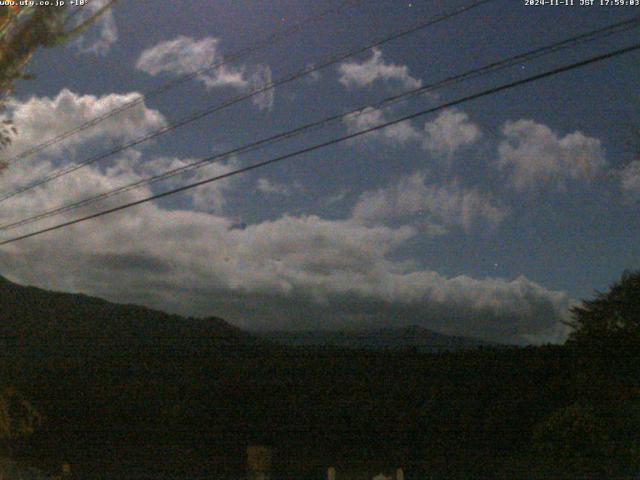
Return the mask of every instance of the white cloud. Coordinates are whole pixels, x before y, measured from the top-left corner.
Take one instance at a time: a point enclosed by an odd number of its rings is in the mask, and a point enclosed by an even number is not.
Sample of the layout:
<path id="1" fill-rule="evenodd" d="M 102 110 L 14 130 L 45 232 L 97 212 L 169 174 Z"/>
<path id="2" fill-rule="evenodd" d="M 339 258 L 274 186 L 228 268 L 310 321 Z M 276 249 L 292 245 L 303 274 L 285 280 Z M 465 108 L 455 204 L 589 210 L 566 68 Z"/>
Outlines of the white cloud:
<path id="1" fill-rule="evenodd" d="M 455 110 L 445 110 L 433 121 L 425 123 L 424 130 L 423 148 L 432 153 L 449 156 L 453 154 L 462 147 L 470 145 L 474 143 L 480 138 L 481 134 L 480 128 L 475 124 L 470 122 L 467 114 L 463 112 Z"/>
<path id="2" fill-rule="evenodd" d="M 617 172 L 620 183 L 621 190 L 629 200 L 634 201 L 640 200 L 640 160 L 635 160 Z"/>
<path id="3" fill-rule="evenodd" d="M 361 195 L 352 212 L 353 218 L 370 224 L 375 223 L 405 220 L 409 217 L 414 217 L 427 228 L 430 233 L 441 234 L 452 228 L 459 228 L 468 233 L 475 227 L 481 225 L 485 227 L 494 228 L 504 220 L 508 214 L 508 209 L 496 204 L 491 197 L 476 190 L 465 188 L 454 182 L 442 185 L 433 184 L 428 186 L 425 182 L 427 175 L 423 172 L 417 172 L 412 175 L 400 178 L 397 182 L 381 189 L 365 192 Z"/>
<path id="4" fill-rule="evenodd" d="M 205 184 L 198 188 L 185 191 L 182 195 L 190 198 L 193 209 L 199 211 L 222 213 L 224 207 L 226 203 L 226 193 L 234 186 L 235 178 L 226 178 L 221 180 Z M 164 191 L 171 187 L 177 187 L 190 183 L 198 182 L 207 179 L 224 175 L 238 168 L 239 164 L 237 157 L 233 157 L 225 162 L 213 162 L 202 165 L 196 169 L 192 169 L 162 182 Z M 158 157 L 139 164 L 130 173 L 145 178 L 165 172 L 182 168 L 197 161 L 196 159 L 189 159 Z"/>
<path id="5" fill-rule="evenodd" d="M 7 101 L 7 110 L 4 116 L 12 120 L 18 131 L 12 143 L 6 150 L 6 157 L 10 158 L 43 142 L 66 132 L 71 128 L 92 120 L 140 98 L 139 93 L 111 94 L 98 97 L 91 95 L 79 95 L 64 88 L 55 98 L 43 97 L 33 97 L 23 102 L 12 98 Z M 62 153 L 75 152 L 77 147 L 91 142 L 122 141 L 132 140 L 166 125 L 166 120 L 160 112 L 147 107 L 143 101 L 130 108 L 43 150 L 39 156 L 56 156 Z"/>
<path id="6" fill-rule="evenodd" d="M 273 182 L 266 178 L 259 178 L 257 183 L 257 187 L 258 191 L 267 194 L 273 194 L 287 196 L 291 195 L 292 191 L 290 187 L 286 185 L 279 183 Z"/>
<path id="7" fill-rule="evenodd" d="M 422 86 L 422 80 L 410 76 L 409 69 L 406 65 L 398 65 L 387 63 L 383 60 L 382 53 L 379 49 L 374 48 L 370 59 L 360 63 L 356 61 L 350 62 L 345 62 L 339 65 L 338 70 L 340 75 L 339 80 L 345 87 L 367 87 L 378 81 L 382 81 L 386 84 L 402 90 L 416 89 Z"/>
<path id="8" fill-rule="evenodd" d="M 367 140 L 378 139 L 394 145 L 404 146 L 412 142 L 418 142 L 423 149 L 435 155 L 450 157 L 463 147 L 468 146 L 478 141 L 481 136 L 480 128 L 475 124 L 470 122 L 467 113 L 455 110 L 446 110 L 433 120 L 425 123 L 422 130 L 417 128 L 409 121 L 404 121 L 364 135 L 362 138 Z M 386 123 L 388 120 L 383 110 L 367 107 L 367 108 L 346 116 L 343 121 L 349 133 L 361 131 Z"/>
<path id="9" fill-rule="evenodd" d="M 230 68 L 222 64 L 224 60 L 219 51 L 219 39 L 212 37 L 208 37 L 198 41 L 182 35 L 172 40 L 162 42 L 142 52 L 136 64 L 136 68 L 149 74 L 155 76 L 161 73 L 170 73 L 176 75 L 190 74 L 212 65 L 218 65 L 198 75 L 198 79 L 203 82 L 208 89 L 218 87 L 229 86 L 241 89 L 249 87 L 249 81 L 245 79 L 243 71 Z"/>
<path id="10" fill-rule="evenodd" d="M 372 107 L 367 107 L 359 111 L 345 116 L 343 120 L 349 132 L 353 133 L 379 125 L 385 122 L 384 113 L 383 111 Z"/>
<path id="11" fill-rule="evenodd" d="M 110 8 L 101 15 L 95 24 L 91 26 L 88 30 L 71 43 L 80 53 L 87 54 L 92 54 L 104 56 L 110 51 L 112 45 L 118 41 L 118 31 L 113 13 Z M 82 11 L 78 16 L 77 24 L 81 24 L 107 4 L 108 0 L 92 0 L 82 7 Z"/>
<path id="12" fill-rule="evenodd" d="M 421 133 L 414 128 L 410 122 L 406 121 L 375 131 L 363 135 L 360 139 L 380 139 L 392 144 L 404 145 L 411 141 L 421 140 Z M 388 122 L 383 111 L 372 107 L 367 107 L 364 109 L 344 117 L 343 121 L 349 133 L 354 133 L 365 130 Z"/>
<path id="13" fill-rule="evenodd" d="M 196 78 L 204 84 L 207 89 L 223 87 L 231 87 L 244 92 L 252 92 L 263 88 L 272 83 L 272 71 L 268 65 L 260 64 L 253 66 L 230 67 L 225 65 L 224 58 L 219 50 L 220 39 L 209 37 L 199 40 L 181 35 L 172 40 L 162 42 L 142 52 L 136 63 L 136 68 L 153 76 L 163 73 L 168 73 L 177 76 L 199 72 Z M 272 110 L 275 100 L 275 89 L 271 88 L 252 96 L 252 103 L 261 110 Z"/>
<path id="14" fill-rule="evenodd" d="M 578 131 L 561 137 L 545 125 L 529 120 L 520 120 L 515 122 L 507 122 L 503 127 L 502 132 L 505 138 L 498 147 L 499 157 L 495 167 L 507 173 L 511 186 L 520 191 L 545 186 L 561 189 L 565 188 L 567 181 L 587 180 L 598 174 L 606 165 L 605 156 L 600 140 L 589 137 Z"/>

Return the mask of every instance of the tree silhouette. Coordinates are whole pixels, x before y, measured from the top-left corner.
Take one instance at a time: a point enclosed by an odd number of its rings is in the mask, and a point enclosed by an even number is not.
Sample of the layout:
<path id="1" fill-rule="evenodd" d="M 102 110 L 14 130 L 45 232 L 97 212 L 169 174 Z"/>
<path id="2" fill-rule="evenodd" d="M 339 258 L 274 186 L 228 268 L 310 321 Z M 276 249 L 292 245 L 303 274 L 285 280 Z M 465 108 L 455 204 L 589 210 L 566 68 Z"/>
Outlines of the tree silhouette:
<path id="1" fill-rule="evenodd" d="M 579 409 L 573 407 L 557 413 L 552 422 L 542 425 L 542 433 L 546 429 L 548 434 L 556 426 L 555 432 L 569 431 L 567 425 L 571 424 L 576 435 L 592 442 L 590 450 L 578 441 L 566 442 L 579 447 L 582 456 L 595 461 L 594 466 L 604 467 L 608 463 L 609 474 L 593 478 L 632 478 L 625 476 L 640 469 L 640 444 L 636 438 L 640 427 L 640 271 L 626 271 L 605 293 L 596 293 L 594 300 L 586 300 L 571 309 L 573 320 L 570 324 L 573 328 L 567 344 L 575 353 L 573 388 L 585 408 Z M 589 431 L 580 433 L 580 428 Z M 598 437 L 597 432 L 604 433 Z"/>
<path id="2" fill-rule="evenodd" d="M 608 460 L 614 452 L 614 446 L 609 438 L 608 427 L 606 421 L 599 417 L 592 407 L 588 405 L 575 404 L 557 410 L 533 428 L 533 447 L 543 460 L 542 464 L 551 469 L 555 474 L 572 475 L 576 478 L 606 478 Z"/>
<path id="3" fill-rule="evenodd" d="M 7 96 L 13 91 L 15 81 L 21 79 L 28 79 L 33 77 L 24 73 L 24 68 L 36 50 L 41 47 L 49 48 L 63 44 L 86 30 L 105 12 L 114 4 L 116 0 L 108 0 L 103 6 L 83 20 L 79 21 L 75 18 L 81 7 L 76 6 L 74 10 L 57 6 L 12 6 L 0 7 L 0 112 L 4 108 Z M 0 124 L 0 149 L 4 148 L 10 144 L 14 136 L 18 133 L 11 121 L 5 119 Z M 5 161 L 0 158 L 0 170 L 7 166 Z"/>
<path id="4" fill-rule="evenodd" d="M 640 271 L 628 271 L 623 273 L 621 279 L 614 283 L 606 293 L 597 293 L 596 298 L 592 300 L 584 300 L 581 305 L 576 306 L 571 309 L 573 320 L 570 324 L 574 329 L 569 338 L 569 344 L 600 347 L 630 348 L 636 350 L 640 345 Z"/>

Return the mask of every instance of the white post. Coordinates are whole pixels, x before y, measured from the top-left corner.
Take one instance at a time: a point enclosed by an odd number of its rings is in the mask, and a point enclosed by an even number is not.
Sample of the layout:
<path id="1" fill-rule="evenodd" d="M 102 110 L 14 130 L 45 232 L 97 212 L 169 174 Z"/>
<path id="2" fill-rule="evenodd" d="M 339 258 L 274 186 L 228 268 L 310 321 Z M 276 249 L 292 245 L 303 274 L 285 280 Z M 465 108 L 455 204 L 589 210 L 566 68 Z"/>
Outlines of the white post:
<path id="1" fill-rule="evenodd" d="M 336 480 L 336 472 L 334 467 L 329 467 L 327 471 L 327 480 Z"/>

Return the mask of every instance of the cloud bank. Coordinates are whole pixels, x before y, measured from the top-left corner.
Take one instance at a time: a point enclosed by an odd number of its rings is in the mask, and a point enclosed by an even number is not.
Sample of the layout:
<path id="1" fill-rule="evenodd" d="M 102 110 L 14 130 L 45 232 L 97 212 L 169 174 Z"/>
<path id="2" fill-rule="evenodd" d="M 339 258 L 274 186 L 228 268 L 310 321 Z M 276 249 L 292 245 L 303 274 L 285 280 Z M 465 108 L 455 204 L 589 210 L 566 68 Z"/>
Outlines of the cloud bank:
<path id="1" fill-rule="evenodd" d="M 232 188 L 246 188 L 241 178 L 210 190 L 191 190 L 175 203 L 150 203 L 0 248 L 0 272 L 15 281 L 60 290 L 84 292 L 120 302 L 132 302 L 189 315 L 218 315 L 246 328 L 322 328 L 326 327 L 419 324 L 451 333 L 480 336 L 490 340 L 516 342 L 545 341 L 553 337 L 570 301 L 565 293 L 549 290 L 523 276 L 513 279 L 442 276 L 417 260 L 401 254 L 403 247 L 422 233 L 424 224 L 434 229 L 467 231 L 499 224 L 508 212 L 485 193 L 456 184 L 430 185 L 425 172 L 417 172 L 385 187 L 361 193 L 347 218 L 329 219 L 316 215 L 284 213 L 273 220 L 258 221 L 241 227 L 223 213 L 227 194 Z M 93 165 L 82 170 L 82 175 L 70 175 L 6 202 L 0 216 L 1 223 L 126 184 L 171 166 L 182 165 L 189 159 L 154 157 L 141 150 L 132 150 L 104 165 Z M 43 130 L 55 129 L 61 118 L 79 121 L 128 100 L 138 94 L 86 96 L 64 91 L 54 98 L 32 98 L 22 103 L 13 99 L 9 113 L 18 127 L 23 146 L 35 141 Z M 71 163 L 74 154 L 111 135 L 131 135 L 131 130 L 146 131 L 164 123 L 163 115 L 141 104 L 113 123 L 103 122 L 98 129 L 83 132 L 58 150 L 69 154 L 53 161 L 50 153 L 40 156 L 34 169 L 12 168 L 0 178 L 1 192 L 51 172 L 58 162 Z M 149 186 L 110 200 L 100 207 L 116 205 L 151 193 Z M 235 167 L 236 159 L 212 167 L 194 175 L 212 175 Z M 265 180 L 258 183 L 264 193 L 285 194 L 280 185 Z M 42 227 L 73 218 L 66 214 L 38 225 Z M 131 128 L 121 129 L 122 122 L 127 122 Z M 16 232 L 2 232 L 3 239 Z"/>

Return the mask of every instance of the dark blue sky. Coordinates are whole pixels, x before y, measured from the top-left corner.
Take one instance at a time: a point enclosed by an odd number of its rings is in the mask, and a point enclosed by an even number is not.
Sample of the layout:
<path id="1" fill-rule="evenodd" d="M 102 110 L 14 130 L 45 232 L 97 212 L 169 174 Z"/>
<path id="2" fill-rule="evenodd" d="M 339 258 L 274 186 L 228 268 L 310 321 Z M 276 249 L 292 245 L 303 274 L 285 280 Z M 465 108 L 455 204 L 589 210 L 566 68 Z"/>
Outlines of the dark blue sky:
<path id="1" fill-rule="evenodd" d="M 400 128 L 341 144 L 239 177 L 221 186 L 172 198 L 151 207 L 11 246 L 0 257 L 3 272 L 16 280 L 59 289 L 78 290 L 122 301 L 133 301 L 188 314 L 217 314 L 247 328 L 331 328 L 357 325 L 420 323 L 439 330 L 505 341 L 558 341 L 566 332 L 558 326 L 571 302 L 606 288 L 625 269 L 640 268 L 640 166 L 635 155 L 640 127 L 638 87 L 640 55 L 635 52 L 402 124 Z M 114 158 L 16 201 L 13 211 L 28 214 L 195 159 L 380 100 L 388 96 L 638 15 L 639 7 L 533 7 L 516 0 L 497 0 L 276 89 L 272 98 L 249 99 Z M 14 150 L 47 137 L 45 108 L 69 127 L 124 101 L 124 95 L 151 90 L 187 70 L 227 56 L 305 18 L 342 4 L 338 1 L 153 1 L 124 2 L 82 39 L 69 47 L 38 52 L 28 67 L 38 79 L 19 83 L 10 111 L 22 131 Z M 3 191 L 98 151 L 250 90 L 261 81 L 276 80 L 340 52 L 347 52 L 421 20 L 472 3 L 468 1 L 350 1 L 341 14 L 331 14 L 277 44 L 228 63 L 219 70 L 149 100 L 119 123 L 80 134 L 76 142 L 22 162 L 3 178 Z M 402 103 L 383 112 L 368 111 L 321 131 L 231 160 L 215 172 L 242 166 L 484 89 L 634 43 L 638 28 Z"/>

